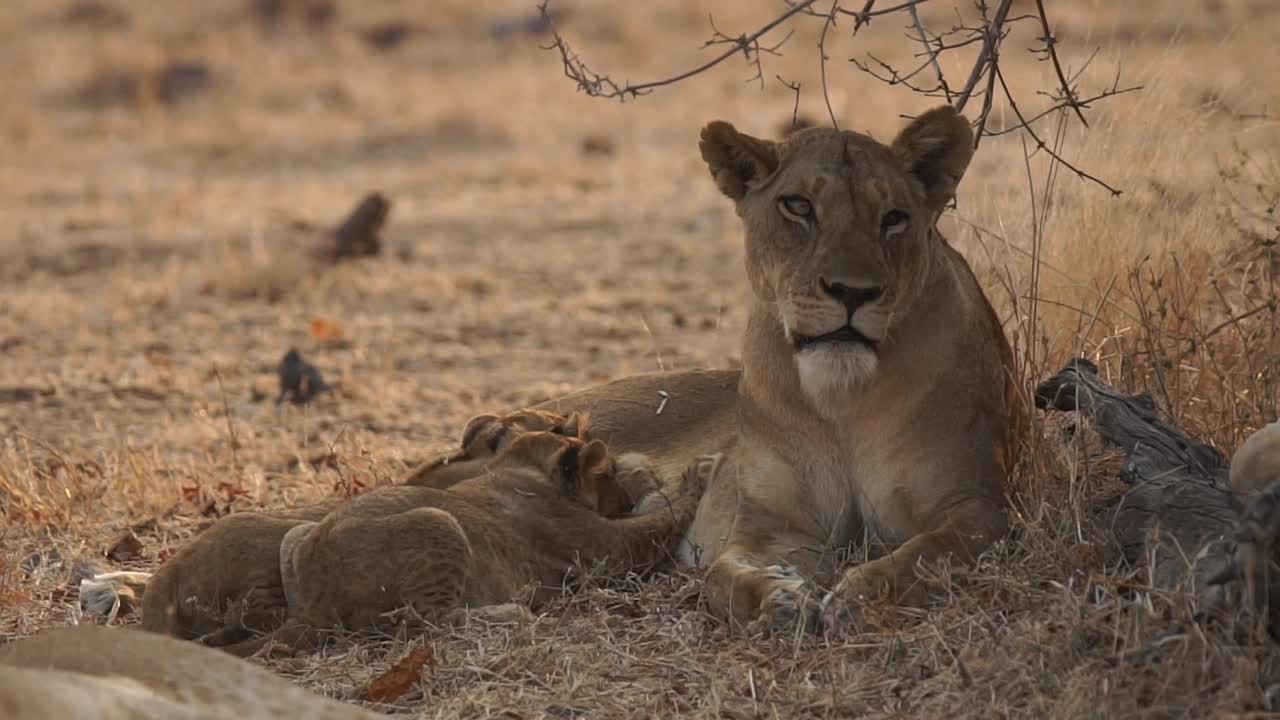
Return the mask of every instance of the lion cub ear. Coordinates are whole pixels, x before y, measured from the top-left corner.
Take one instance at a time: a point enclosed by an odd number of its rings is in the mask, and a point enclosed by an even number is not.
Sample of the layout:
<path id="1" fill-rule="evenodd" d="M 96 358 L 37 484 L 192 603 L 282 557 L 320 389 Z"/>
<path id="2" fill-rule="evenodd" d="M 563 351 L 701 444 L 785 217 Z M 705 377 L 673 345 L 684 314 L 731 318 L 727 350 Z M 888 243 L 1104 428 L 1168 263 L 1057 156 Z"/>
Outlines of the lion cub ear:
<path id="1" fill-rule="evenodd" d="M 464 449 L 469 448 L 475 441 L 483 431 L 494 423 L 500 421 L 499 417 L 489 414 L 484 414 L 472 418 L 467 423 L 463 431 L 460 446 Z"/>
<path id="2" fill-rule="evenodd" d="M 562 451 L 557 463 L 558 476 L 563 491 L 585 505 L 597 511 L 601 510 L 602 490 L 607 492 L 607 486 L 613 478 L 615 470 L 614 463 L 606 445 L 600 441 L 592 441 L 584 445 L 574 444 Z"/>
<path id="3" fill-rule="evenodd" d="M 926 204 L 933 214 L 939 212 L 954 195 L 972 157 L 974 136 L 968 121 L 951 106 L 945 105 L 933 109 L 919 116 L 904 129 L 893 142 L 892 148 L 902 158 L 909 169 L 922 183 L 926 192 Z"/>
<path id="4" fill-rule="evenodd" d="M 552 432 L 574 438 L 586 440 L 589 416 L 585 413 L 572 412 L 561 422 L 552 428 Z"/>
<path id="5" fill-rule="evenodd" d="M 731 124 L 721 121 L 713 121 L 705 126 L 701 132 L 699 147 L 702 157 L 707 164 L 717 185 L 724 194 L 737 202 L 744 197 L 750 185 L 767 177 L 778 167 L 778 157 L 775 143 L 738 132 Z"/>

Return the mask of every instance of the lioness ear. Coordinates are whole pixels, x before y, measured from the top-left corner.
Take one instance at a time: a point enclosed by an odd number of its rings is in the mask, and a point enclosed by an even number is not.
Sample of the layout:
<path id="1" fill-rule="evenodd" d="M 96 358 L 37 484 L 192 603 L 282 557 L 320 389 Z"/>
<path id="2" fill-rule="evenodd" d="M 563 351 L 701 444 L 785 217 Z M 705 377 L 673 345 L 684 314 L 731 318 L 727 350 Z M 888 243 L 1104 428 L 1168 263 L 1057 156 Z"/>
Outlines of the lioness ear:
<path id="1" fill-rule="evenodd" d="M 893 142 L 892 147 L 904 161 L 909 169 L 922 183 L 926 192 L 926 202 L 932 212 L 938 213 L 952 197 L 973 155 L 973 134 L 968 121 L 952 107 L 948 105 L 933 109 L 921 115 L 908 125 Z"/>
<path id="2" fill-rule="evenodd" d="M 484 414 L 475 417 L 468 421 L 463 431 L 462 438 L 460 446 L 465 449 L 469 447 L 474 442 L 481 432 L 495 422 L 501 419 L 494 415 Z"/>
<path id="3" fill-rule="evenodd" d="M 721 121 L 713 121 L 705 126 L 701 132 L 699 147 L 702 157 L 707 164 L 717 185 L 724 194 L 736 201 L 743 198 L 751 184 L 764 179 L 777 168 L 778 160 L 775 144 L 771 141 L 755 138 L 738 132 L 731 124 Z"/>

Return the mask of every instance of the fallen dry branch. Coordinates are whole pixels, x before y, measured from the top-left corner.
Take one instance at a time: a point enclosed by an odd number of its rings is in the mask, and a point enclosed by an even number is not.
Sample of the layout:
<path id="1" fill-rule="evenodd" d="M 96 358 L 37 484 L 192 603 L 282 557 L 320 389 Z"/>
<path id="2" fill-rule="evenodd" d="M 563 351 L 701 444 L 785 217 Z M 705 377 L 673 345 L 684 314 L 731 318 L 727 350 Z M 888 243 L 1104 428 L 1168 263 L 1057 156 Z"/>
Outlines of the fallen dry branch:
<path id="1" fill-rule="evenodd" d="M 1233 589 L 1242 589 L 1259 605 L 1273 592 L 1267 572 L 1280 522 L 1280 482 L 1243 504 L 1228 485 L 1228 463 L 1221 453 L 1162 420 L 1150 395 L 1125 395 L 1108 386 L 1099 376 L 1097 367 L 1086 359 L 1075 359 L 1036 389 L 1036 405 L 1042 409 L 1078 412 L 1087 419 L 1103 439 L 1125 451 L 1129 461 L 1122 478 L 1130 488 L 1105 510 L 1104 519 L 1128 561 L 1136 565 L 1147 563 L 1150 582 L 1159 588 L 1174 588 L 1190 580 L 1194 599 L 1204 609 L 1226 609 Z"/>

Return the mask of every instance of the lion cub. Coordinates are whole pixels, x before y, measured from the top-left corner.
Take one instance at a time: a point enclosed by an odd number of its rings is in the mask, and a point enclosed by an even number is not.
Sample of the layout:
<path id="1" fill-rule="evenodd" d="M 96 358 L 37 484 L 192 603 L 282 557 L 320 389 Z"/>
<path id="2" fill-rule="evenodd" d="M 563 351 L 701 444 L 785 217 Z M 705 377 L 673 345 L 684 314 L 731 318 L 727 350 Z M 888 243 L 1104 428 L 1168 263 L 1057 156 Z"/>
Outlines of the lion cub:
<path id="1" fill-rule="evenodd" d="M 532 585 L 532 595 L 522 597 L 535 607 L 558 593 L 578 563 L 613 575 L 667 561 L 691 521 L 713 468 L 706 462 L 697 464 L 675 482 L 667 502 L 646 504 L 655 508 L 646 514 L 623 516 L 636 504 L 625 486 L 650 473 L 634 456 L 625 458 L 622 473 L 604 443 L 550 432 L 529 432 L 516 437 L 480 476 L 459 482 L 446 490 L 408 486 L 383 487 L 361 495 L 317 523 L 302 524 L 288 532 L 280 547 L 282 575 L 292 628 L 280 636 L 305 645 L 298 628 L 342 627 L 356 629 L 388 625 L 388 615 L 433 620 L 456 608 L 492 605 L 513 601 Z M 654 482 L 650 476 L 640 486 Z"/>
<path id="2" fill-rule="evenodd" d="M 285 621 L 287 609 L 280 573 L 280 545 L 287 532 L 301 524 L 318 522 L 344 502 L 335 500 L 304 507 L 274 511 L 235 513 L 217 521 L 168 560 L 146 582 L 142 597 L 142 627 L 149 631 L 166 633 L 216 646 L 240 641 L 254 633 L 270 632 Z M 522 433 L 537 430 L 577 436 L 585 431 L 584 417 L 537 411 L 521 411 L 504 416 L 481 415 L 467 422 L 459 449 L 411 471 L 404 482 L 442 488 L 483 472 L 483 467 Z"/>
<path id="3" fill-rule="evenodd" d="M 276 511 L 234 513 L 220 519 L 192 540 L 159 568 L 146 583 L 142 598 L 142 628 L 147 631 L 171 634 L 186 639 L 199 639 L 209 645 L 219 645 L 243 639 L 253 632 L 268 632 L 284 622 L 287 612 L 279 570 L 279 544 L 288 531 L 302 523 L 319 521 L 340 504 L 336 500 L 310 506 Z"/>

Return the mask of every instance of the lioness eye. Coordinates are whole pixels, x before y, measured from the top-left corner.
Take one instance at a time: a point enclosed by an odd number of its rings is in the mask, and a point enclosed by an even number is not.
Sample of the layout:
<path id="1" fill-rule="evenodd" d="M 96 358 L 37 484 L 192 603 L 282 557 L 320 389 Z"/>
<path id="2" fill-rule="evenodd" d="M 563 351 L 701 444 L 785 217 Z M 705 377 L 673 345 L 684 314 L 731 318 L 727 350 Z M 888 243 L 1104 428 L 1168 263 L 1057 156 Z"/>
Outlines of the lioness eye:
<path id="1" fill-rule="evenodd" d="M 909 220 L 909 216 L 904 212 L 897 210 L 890 210 L 883 215 L 882 224 L 882 234 L 886 235 L 898 233 L 904 230 Z"/>
<path id="2" fill-rule="evenodd" d="M 812 219 L 814 212 L 812 203 L 807 199 L 801 196 L 795 195 L 784 196 L 779 199 L 779 205 L 785 214 L 801 219 L 808 220 Z"/>

